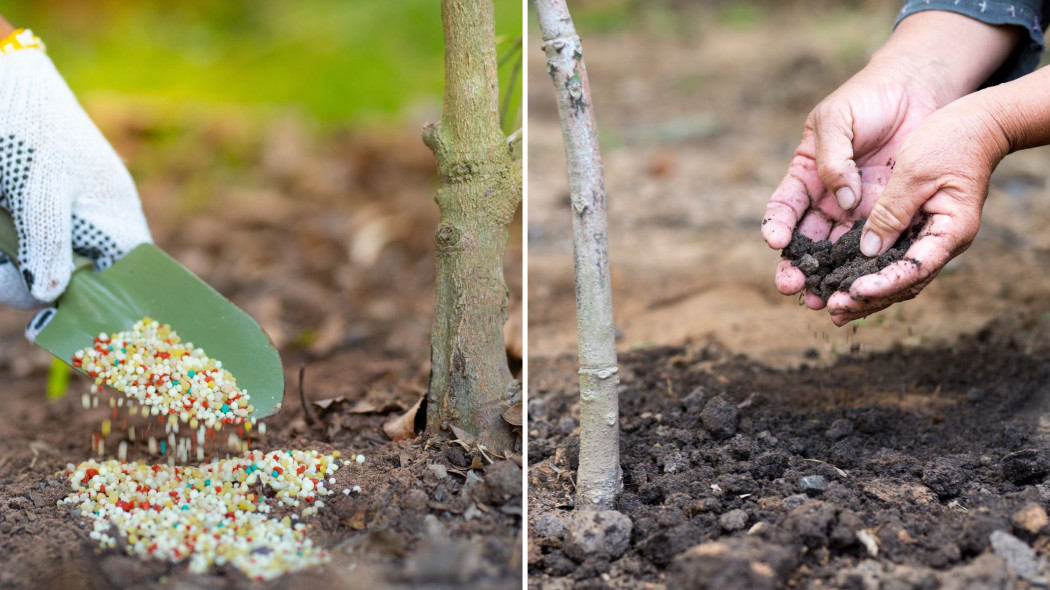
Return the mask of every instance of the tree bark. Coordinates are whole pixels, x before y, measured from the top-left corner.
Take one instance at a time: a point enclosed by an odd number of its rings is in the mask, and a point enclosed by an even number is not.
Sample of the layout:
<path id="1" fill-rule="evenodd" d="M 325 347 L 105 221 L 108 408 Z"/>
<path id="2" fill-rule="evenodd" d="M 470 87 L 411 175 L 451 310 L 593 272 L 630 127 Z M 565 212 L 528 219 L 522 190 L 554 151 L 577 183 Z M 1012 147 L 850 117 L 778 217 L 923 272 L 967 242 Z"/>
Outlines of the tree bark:
<path id="1" fill-rule="evenodd" d="M 520 203 L 522 170 L 500 128 L 496 44 L 493 0 L 441 0 L 445 46 L 445 88 L 442 120 L 424 128 L 423 140 L 436 156 L 441 185 L 435 198 L 441 212 L 436 238 L 436 298 L 432 338 L 432 369 L 428 391 L 427 428 L 431 435 L 452 431 L 459 437 L 472 437 L 492 451 L 503 453 L 514 449 L 515 436 L 501 413 L 520 398 L 521 387 L 509 370 L 502 328 L 507 320 L 509 296 L 502 270 L 509 226 Z"/>
<path id="2" fill-rule="evenodd" d="M 607 242 L 606 200 L 602 164 L 590 92 L 581 43 L 564 0 L 533 0 L 537 11 L 549 73 L 554 83 L 568 165 L 573 221 L 581 409 L 580 455 L 577 482 L 577 504 L 586 507 L 612 508 L 622 486 L 619 450 L 618 374 Z"/>

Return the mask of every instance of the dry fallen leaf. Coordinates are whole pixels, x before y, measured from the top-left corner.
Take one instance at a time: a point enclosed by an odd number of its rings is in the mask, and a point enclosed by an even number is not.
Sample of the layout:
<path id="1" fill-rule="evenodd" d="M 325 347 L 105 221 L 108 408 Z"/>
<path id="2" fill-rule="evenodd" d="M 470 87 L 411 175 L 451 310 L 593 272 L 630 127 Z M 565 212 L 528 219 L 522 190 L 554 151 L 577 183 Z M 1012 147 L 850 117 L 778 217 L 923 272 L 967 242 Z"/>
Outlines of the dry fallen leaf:
<path id="1" fill-rule="evenodd" d="M 377 405 L 376 403 L 364 400 L 360 400 L 342 413 L 348 414 L 385 414 L 397 411 L 403 411 L 405 408 L 403 404 L 393 400 L 387 401 Z M 347 401 L 344 396 L 340 396 L 312 402 L 314 406 L 320 409 L 323 413 L 331 410 Z"/>
<path id="2" fill-rule="evenodd" d="M 425 397 L 420 397 L 418 401 L 410 408 L 402 414 L 384 423 L 383 428 L 384 433 L 393 441 L 409 440 L 415 438 L 416 434 L 414 428 L 417 414 Z"/>
<path id="3" fill-rule="evenodd" d="M 351 408 L 346 411 L 347 414 L 371 414 L 369 413 L 384 414 L 406 410 L 405 406 L 400 402 L 392 400 L 386 401 L 379 405 L 362 400 L 355 403 Z"/>
<path id="4" fill-rule="evenodd" d="M 313 401 L 313 404 L 317 407 L 322 410 L 327 410 L 331 406 L 345 401 L 346 397 L 340 396 L 338 397 L 330 398 L 326 399 Z"/>
<path id="5" fill-rule="evenodd" d="M 502 414 L 503 419 L 510 424 L 518 427 L 522 426 L 522 402 L 519 402 L 511 406 L 506 410 Z"/>

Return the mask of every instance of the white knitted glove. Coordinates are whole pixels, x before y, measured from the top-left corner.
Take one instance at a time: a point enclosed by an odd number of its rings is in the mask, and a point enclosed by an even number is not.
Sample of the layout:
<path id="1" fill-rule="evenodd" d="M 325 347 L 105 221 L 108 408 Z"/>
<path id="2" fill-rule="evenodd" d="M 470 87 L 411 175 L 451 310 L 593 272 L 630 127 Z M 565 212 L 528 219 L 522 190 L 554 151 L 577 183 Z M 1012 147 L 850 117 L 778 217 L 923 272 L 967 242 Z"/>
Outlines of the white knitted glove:
<path id="1" fill-rule="evenodd" d="M 66 289 L 72 273 L 74 252 L 94 260 L 97 271 L 106 268 L 137 245 L 152 240 L 133 181 L 120 158 L 87 115 L 41 47 L 4 51 L 0 49 L 0 206 L 11 213 L 19 237 L 18 267 L 0 253 L 0 302 L 22 308 L 37 308 L 55 300 Z M 27 31 L 18 34 L 24 45 L 36 39 Z"/>

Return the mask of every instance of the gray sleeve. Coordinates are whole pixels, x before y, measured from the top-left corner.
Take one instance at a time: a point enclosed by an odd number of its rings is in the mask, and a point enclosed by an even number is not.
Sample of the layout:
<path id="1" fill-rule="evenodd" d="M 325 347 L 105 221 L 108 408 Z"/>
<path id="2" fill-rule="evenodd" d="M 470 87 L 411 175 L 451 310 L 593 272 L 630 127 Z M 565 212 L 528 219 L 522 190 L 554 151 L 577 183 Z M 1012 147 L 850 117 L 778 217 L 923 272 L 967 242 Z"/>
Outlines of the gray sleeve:
<path id="1" fill-rule="evenodd" d="M 1031 72 L 1037 67 L 1044 47 L 1044 31 L 1050 19 L 1050 0 L 907 0 L 899 13 L 896 23 L 913 14 L 928 10 L 939 10 L 959 13 L 991 25 L 1013 25 L 1025 30 L 1028 34 L 1004 63 L 982 86 L 986 87 L 1012 80 Z"/>

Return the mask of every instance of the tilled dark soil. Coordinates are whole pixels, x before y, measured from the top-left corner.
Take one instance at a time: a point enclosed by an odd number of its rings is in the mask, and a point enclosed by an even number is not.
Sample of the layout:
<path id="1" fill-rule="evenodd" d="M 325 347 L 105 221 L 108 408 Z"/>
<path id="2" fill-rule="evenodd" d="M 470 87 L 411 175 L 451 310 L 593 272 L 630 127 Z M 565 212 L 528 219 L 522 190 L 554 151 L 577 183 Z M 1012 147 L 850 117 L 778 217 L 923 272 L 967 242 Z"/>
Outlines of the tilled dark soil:
<path id="1" fill-rule="evenodd" d="M 528 583 L 534 588 L 943 588 L 1043 588 L 1048 580 L 1050 459 L 1038 419 L 1047 404 L 1050 350 L 1045 316 L 1003 317 L 949 348 L 900 348 L 884 354 L 846 356 L 830 367 L 775 370 L 716 345 L 654 348 L 622 354 L 620 392 L 624 489 L 616 507 L 631 523 L 604 512 L 597 527 L 592 516 L 577 524 L 573 485 L 578 458 L 578 405 L 574 358 L 531 359 Z"/>
<path id="2" fill-rule="evenodd" d="M 806 276 L 805 286 L 824 301 L 837 291 L 848 291 L 854 281 L 862 276 L 873 274 L 902 259 L 911 245 L 915 242 L 924 223 L 920 222 L 901 235 L 891 248 L 882 254 L 869 258 L 860 252 L 860 240 L 866 217 L 856 221 L 850 230 L 833 243 L 828 240 L 814 241 L 797 231 L 793 233 L 792 240 L 782 253 Z"/>

